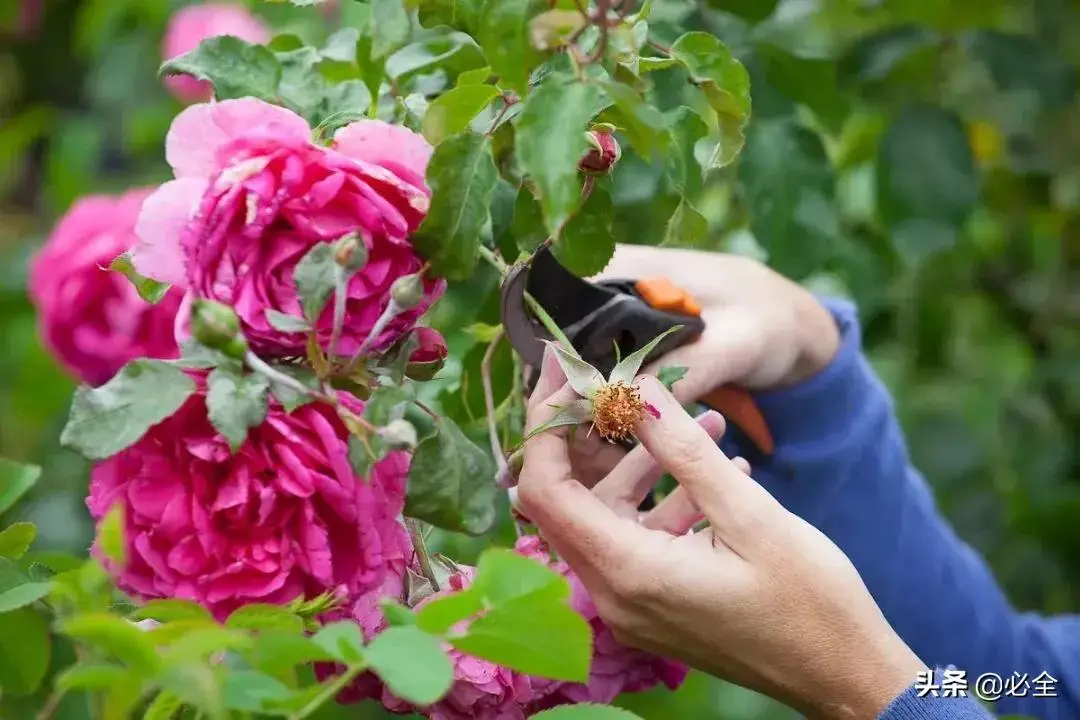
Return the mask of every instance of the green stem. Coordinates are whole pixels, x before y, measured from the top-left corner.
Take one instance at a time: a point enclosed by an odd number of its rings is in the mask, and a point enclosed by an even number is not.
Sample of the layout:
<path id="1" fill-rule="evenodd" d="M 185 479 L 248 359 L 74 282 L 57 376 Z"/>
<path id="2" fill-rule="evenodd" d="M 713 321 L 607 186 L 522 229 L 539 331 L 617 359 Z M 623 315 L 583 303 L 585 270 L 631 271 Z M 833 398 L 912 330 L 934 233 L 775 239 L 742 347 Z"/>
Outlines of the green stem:
<path id="1" fill-rule="evenodd" d="M 335 697 L 365 669 L 363 665 L 351 665 L 331 683 L 327 684 L 322 692 L 295 714 L 291 716 L 290 720 L 303 720 L 318 710 L 329 700 Z"/>
<path id="2" fill-rule="evenodd" d="M 405 523 L 420 565 L 421 572 L 426 579 L 432 584 L 432 588 L 437 592 L 440 588 L 437 577 L 432 566 L 430 555 L 428 550 L 421 526 L 417 520 L 410 518 L 406 518 Z"/>
<path id="3" fill-rule="evenodd" d="M 525 293 L 525 299 L 533 313 L 555 339 L 569 352 L 576 353 L 575 348 L 558 325 L 536 300 L 530 294 Z M 510 267 L 490 249 L 481 245 L 480 250 L 481 257 L 495 267 L 504 278 Z"/>

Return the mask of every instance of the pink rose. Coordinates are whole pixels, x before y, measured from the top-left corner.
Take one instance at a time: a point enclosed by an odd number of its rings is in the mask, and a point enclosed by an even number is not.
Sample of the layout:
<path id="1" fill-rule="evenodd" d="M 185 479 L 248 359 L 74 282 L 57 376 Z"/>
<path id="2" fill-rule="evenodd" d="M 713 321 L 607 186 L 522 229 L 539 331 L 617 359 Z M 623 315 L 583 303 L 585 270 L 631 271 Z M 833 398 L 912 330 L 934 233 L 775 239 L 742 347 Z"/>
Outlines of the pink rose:
<path id="1" fill-rule="evenodd" d="M 405 128 L 374 120 L 357 121 L 336 132 L 332 149 L 312 144 L 309 124 L 291 111 L 251 98 L 190 106 L 175 119 L 166 139 L 166 156 L 178 179 L 164 184 L 144 205 L 137 229 L 136 267 L 147 276 L 184 285 L 190 297 L 208 298 L 234 306 L 253 351 L 269 356 L 294 356 L 306 353 L 306 334 L 281 332 L 270 325 L 265 314 L 270 309 L 294 316 L 303 315 L 293 275 L 297 263 L 318 243 L 332 243 L 347 235 L 358 235 L 368 250 L 367 264 L 348 281 L 345 325 L 338 348 L 340 355 L 353 354 L 367 338 L 390 301 L 389 288 L 396 279 L 419 272 L 424 264 L 408 240 L 427 213 L 431 193 L 423 178 L 432 148 L 422 137 Z M 444 279 L 424 280 L 424 297 L 418 305 L 394 317 L 369 347 L 383 350 L 409 330 L 445 289 Z M 328 304 L 315 327 L 325 348 L 332 330 L 332 308 Z M 188 313 L 182 308 L 177 330 L 184 335 Z"/>
<path id="2" fill-rule="evenodd" d="M 567 578 L 572 588 L 572 606 L 589 621 L 594 633 L 593 658 L 589 682 L 585 684 L 564 683 L 539 679 L 533 681 L 538 694 L 543 696 L 531 708 L 536 711 L 564 704 L 592 703 L 609 704 L 621 693 L 649 690 L 661 683 L 673 690 L 683 684 L 689 669 L 682 665 L 643 651 L 626 647 L 616 641 L 613 634 L 600 617 L 587 591 L 576 576 L 564 562 L 551 562 L 549 551 L 538 536 L 524 536 L 518 540 L 515 549 L 521 554 L 548 564 Z"/>
<path id="3" fill-rule="evenodd" d="M 183 293 L 173 289 L 155 306 L 141 298 L 128 280 L 119 273 L 108 270 L 110 262 L 133 247 L 135 222 L 142 202 L 150 193 L 151 189 L 137 189 L 118 197 L 99 195 L 85 197 L 77 201 L 55 227 L 49 238 L 32 259 L 29 271 L 29 293 L 38 313 L 39 332 L 45 344 L 67 369 L 84 382 L 98 386 L 111 378 L 124 364 L 137 357 L 173 358 L 179 354 L 172 327 Z"/>
<path id="4" fill-rule="evenodd" d="M 172 417 L 152 428 L 141 441 L 94 467 L 88 503 L 93 518 L 100 520 L 115 502 L 125 503 L 127 562 L 123 568 L 111 567 L 121 588 L 139 598 L 180 598 L 198 601 L 221 620 L 238 607 L 255 602 L 285 603 L 300 596 L 310 598 L 332 589 L 354 599 L 384 586 L 412 554 L 411 543 L 398 517 L 403 507 L 408 455 L 394 452 L 376 464 L 369 478 L 358 478 L 349 465 L 347 451 L 348 432 L 331 406 L 321 403 L 308 404 L 288 414 L 273 401 L 266 422 L 253 430 L 235 455 L 208 421 L 204 395 L 199 391 Z"/>
<path id="5" fill-rule="evenodd" d="M 409 363 L 428 363 L 442 361 L 447 357 L 448 349 L 445 339 L 438 331 L 428 327 L 421 327 L 416 330 L 418 345 L 417 349 L 411 354 L 408 360 Z"/>
<path id="6" fill-rule="evenodd" d="M 207 4 L 186 6 L 176 11 L 170 18 L 163 42 L 163 60 L 169 60 L 196 49 L 203 40 L 219 36 L 233 36 L 253 44 L 265 44 L 272 38 L 268 28 L 242 5 L 227 3 L 209 3 Z M 180 101 L 188 103 L 209 100 L 213 92 L 211 83 L 185 75 L 176 75 L 163 79 L 167 87 Z"/>
<path id="7" fill-rule="evenodd" d="M 621 149 L 613 133 L 607 130 L 595 129 L 587 132 L 586 137 L 591 147 L 588 150 L 579 163 L 579 170 L 591 175 L 604 175 L 610 173 L 621 158 Z"/>

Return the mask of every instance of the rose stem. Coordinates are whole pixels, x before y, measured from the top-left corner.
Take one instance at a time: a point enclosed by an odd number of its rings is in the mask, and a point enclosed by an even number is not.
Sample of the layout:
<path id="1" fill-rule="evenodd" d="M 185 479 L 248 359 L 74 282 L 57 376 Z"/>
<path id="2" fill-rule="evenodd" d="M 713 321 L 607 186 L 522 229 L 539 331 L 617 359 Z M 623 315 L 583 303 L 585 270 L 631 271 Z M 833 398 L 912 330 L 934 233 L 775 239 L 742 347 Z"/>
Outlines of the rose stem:
<path id="1" fill-rule="evenodd" d="M 345 319 L 347 295 L 346 288 L 348 277 L 344 268 L 337 266 L 335 272 L 333 318 L 332 332 L 327 353 L 332 363 L 336 355 Z"/>
<path id="2" fill-rule="evenodd" d="M 335 398 L 306 386 L 298 380 L 273 368 L 249 349 L 245 355 L 245 361 L 252 370 L 261 374 L 274 382 L 287 387 L 304 395 L 310 396 L 331 404 L 336 404 Z"/>
<path id="3" fill-rule="evenodd" d="M 405 523 L 411 540 L 418 559 L 421 571 L 425 578 L 431 582 L 432 586 L 435 591 L 439 591 L 440 587 L 432 566 L 430 557 L 424 537 L 423 533 L 418 521 L 412 518 L 405 518 Z"/>
<path id="4" fill-rule="evenodd" d="M 539 320 L 557 341 L 569 352 L 576 353 L 575 348 L 558 325 L 551 317 L 530 294 L 525 293 L 525 299 L 530 308 Z M 491 264 L 505 277 L 509 269 L 504 261 L 488 248 L 480 246 L 480 255 Z"/>
<path id="5" fill-rule="evenodd" d="M 497 463 L 497 477 L 509 476 L 509 470 L 498 435 L 491 371 L 491 365 L 495 351 L 504 334 L 501 328 L 490 343 L 483 358 L 480 369 L 483 388 L 488 430 L 492 453 Z"/>

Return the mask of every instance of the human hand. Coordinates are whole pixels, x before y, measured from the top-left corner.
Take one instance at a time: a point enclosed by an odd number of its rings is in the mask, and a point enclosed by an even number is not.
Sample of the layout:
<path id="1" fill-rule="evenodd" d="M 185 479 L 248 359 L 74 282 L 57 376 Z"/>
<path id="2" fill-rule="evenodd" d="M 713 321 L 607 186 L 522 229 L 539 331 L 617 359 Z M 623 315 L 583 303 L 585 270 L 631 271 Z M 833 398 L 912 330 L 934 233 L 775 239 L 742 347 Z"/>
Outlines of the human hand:
<path id="1" fill-rule="evenodd" d="M 623 643 L 685 662 L 692 667 L 770 695 L 813 718 L 873 718 L 926 667 L 890 628 L 847 557 L 821 533 L 785 509 L 715 446 L 723 421 L 713 412 L 696 423 L 654 377 L 639 379 L 641 397 L 658 410 L 659 418 L 647 413 L 635 430 L 641 443 L 590 491 L 574 478 L 565 427 L 542 432 L 526 442 L 517 498 L 520 508 L 578 574 L 602 616 Z M 549 353 L 528 410 L 530 430 L 548 421 L 558 406 L 576 397 Z M 635 505 L 665 469 L 679 481 L 679 488 L 639 521 Z M 702 514 L 711 525 L 702 531 L 684 534 Z"/>
<path id="2" fill-rule="evenodd" d="M 685 366 L 688 372 L 673 388 L 674 395 L 683 403 L 695 402 L 722 385 L 732 383 L 751 390 L 762 390 L 795 385 L 825 368 L 837 353 L 841 339 L 834 319 L 812 294 L 754 259 L 728 254 L 636 245 L 619 245 L 611 262 L 597 279 L 665 277 L 692 294 L 702 309 L 706 329 L 698 340 L 672 351 L 643 370 L 654 376 L 662 366 Z M 595 434 L 576 438 L 570 449 L 580 480 L 589 486 L 604 476 L 625 453 L 621 447 L 603 443 Z"/>

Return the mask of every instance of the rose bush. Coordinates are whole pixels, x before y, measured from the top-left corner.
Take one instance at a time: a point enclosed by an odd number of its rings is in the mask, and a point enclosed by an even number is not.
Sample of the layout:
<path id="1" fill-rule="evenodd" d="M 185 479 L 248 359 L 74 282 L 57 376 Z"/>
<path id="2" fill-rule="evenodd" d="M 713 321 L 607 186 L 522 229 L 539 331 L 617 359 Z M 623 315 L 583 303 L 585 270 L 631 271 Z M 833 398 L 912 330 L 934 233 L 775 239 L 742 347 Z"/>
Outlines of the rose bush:
<path id="1" fill-rule="evenodd" d="M 601 1 L 585 11 L 508 5 L 473 13 L 382 0 L 339 5 L 313 23 L 349 22 L 313 46 L 301 31 L 269 37 L 258 20 L 231 6 L 191 6 L 172 16 L 161 71 L 175 92 L 196 102 L 175 115 L 164 138 L 164 156 L 174 178 L 115 209 L 99 200 L 94 218 L 62 224 L 36 265 L 33 285 L 45 334 L 60 357 L 76 346 L 89 384 L 77 389 L 61 442 L 93 462 L 87 505 L 98 530 L 90 563 L 43 583 L 62 632 L 92 649 L 87 664 L 109 657 L 119 675 L 85 691 L 106 694 L 117 718 L 153 700 L 149 716 L 169 717 L 186 705 L 216 720 L 254 713 L 310 719 L 328 701 L 378 700 L 390 713 L 419 713 L 444 720 L 531 717 L 568 704 L 599 713 L 621 693 L 681 685 L 686 668 L 618 643 L 576 576 L 520 521 L 515 549 L 483 548 L 471 566 L 456 561 L 455 533 L 491 541 L 497 529 L 511 531 L 504 488 L 512 485 L 528 371 L 502 341 L 499 287 L 513 263 L 526 264 L 548 248 L 568 270 L 584 277 L 602 270 L 613 252 L 612 206 L 625 143 L 641 166 L 663 168 L 656 181 L 677 196 L 669 233 L 691 232 L 699 215 L 685 189 L 700 185 L 704 171 L 729 164 L 740 147 L 749 101 L 743 68 L 712 36 L 688 32 L 670 46 L 648 43 L 648 9 Z M 630 379 L 658 339 L 626 356 L 633 367 L 589 388 L 572 423 L 591 422 L 605 439 L 627 439 L 645 411 Z M 694 94 L 666 122 L 640 92 L 649 66 L 690 74 Z M 532 308 L 571 363 L 583 363 L 550 315 Z M 169 349 L 153 348 L 136 329 L 152 316 Z M 118 293 L 124 281 L 165 300 L 155 306 Z M 113 584 L 137 607 L 118 619 Z M 73 688 L 93 675 L 79 668 L 56 687 Z M 312 665 L 319 685 L 305 685 L 295 670 Z M 452 284 L 457 297 L 432 309 Z"/>
<path id="2" fill-rule="evenodd" d="M 95 195 L 81 198 L 59 222 L 45 243 L 32 258 L 29 273 L 29 295 L 36 306 L 41 338 L 59 361 L 77 378 L 93 385 L 104 383 L 129 361 L 139 357 L 172 358 L 179 353 L 172 329 L 182 295 L 178 290 L 169 290 L 155 306 L 141 298 L 135 287 L 121 275 L 108 269 L 113 260 L 134 247 L 136 219 L 142 204 L 153 190 L 139 188 L 118 196 Z"/>

